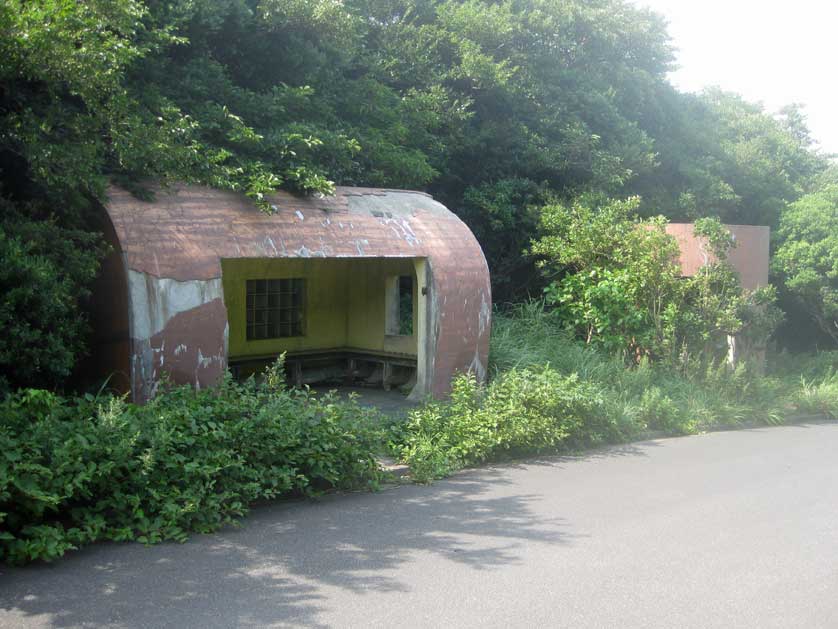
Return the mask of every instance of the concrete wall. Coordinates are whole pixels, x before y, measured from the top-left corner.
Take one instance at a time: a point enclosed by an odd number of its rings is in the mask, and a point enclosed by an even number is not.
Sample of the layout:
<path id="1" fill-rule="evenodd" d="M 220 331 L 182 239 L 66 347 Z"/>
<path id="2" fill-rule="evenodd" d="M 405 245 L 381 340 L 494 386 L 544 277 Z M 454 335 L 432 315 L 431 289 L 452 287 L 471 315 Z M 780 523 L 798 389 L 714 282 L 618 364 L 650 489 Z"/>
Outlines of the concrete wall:
<path id="1" fill-rule="evenodd" d="M 768 280 L 770 228 L 762 226 L 725 225 L 732 235 L 737 246 L 729 253 L 728 260 L 739 274 L 744 289 L 751 290 L 767 285 Z M 684 276 L 692 276 L 704 265 L 715 259 L 704 240 L 695 236 L 693 223 L 670 223 L 665 231 L 676 238 L 680 249 L 680 264 Z"/>
<path id="2" fill-rule="evenodd" d="M 228 259 L 222 260 L 222 278 L 229 330 L 228 356 L 232 359 L 250 356 L 260 356 L 306 350 L 344 347 L 347 343 L 347 286 L 348 272 L 347 263 L 342 261 L 319 259 Z M 304 336 L 274 339 L 246 340 L 246 280 L 251 279 L 279 279 L 283 278 L 304 278 L 306 283 Z"/>
<path id="3" fill-rule="evenodd" d="M 378 260 L 352 260 L 349 264 L 350 271 L 346 284 L 348 292 L 348 307 L 347 345 L 351 347 L 382 351 L 417 355 L 418 310 L 417 285 L 413 259 L 380 259 Z M 386 318 L 385 287 L 389 277 L 408 275 L 414 277 L 413 288 L 413 334 L 410 336 L 386 335 Z"/>

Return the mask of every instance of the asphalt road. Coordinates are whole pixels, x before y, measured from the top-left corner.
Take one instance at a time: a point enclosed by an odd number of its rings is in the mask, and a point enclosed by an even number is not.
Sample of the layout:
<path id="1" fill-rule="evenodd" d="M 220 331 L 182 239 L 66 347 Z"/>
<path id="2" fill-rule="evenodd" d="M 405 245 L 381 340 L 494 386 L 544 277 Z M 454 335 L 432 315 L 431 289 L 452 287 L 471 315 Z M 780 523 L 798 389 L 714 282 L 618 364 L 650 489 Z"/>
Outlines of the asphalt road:
<path id="1" fill-rule="evenodd" d="M 97 545 L 72 554 L 53 564 L 0 570 L 0 627 L 177 627 L 294 626 L 375 627 L 838 627 L 838 423 L 823 423 L 722 433 L 641 443 L 574 458 L 559 458 L 471 471 L 431 486 L 403 486 L 378 493 L 335 496 L 316 502 L 293 502 L 257 509 L 240 528 L 198 537 L 183 545 Z"/>

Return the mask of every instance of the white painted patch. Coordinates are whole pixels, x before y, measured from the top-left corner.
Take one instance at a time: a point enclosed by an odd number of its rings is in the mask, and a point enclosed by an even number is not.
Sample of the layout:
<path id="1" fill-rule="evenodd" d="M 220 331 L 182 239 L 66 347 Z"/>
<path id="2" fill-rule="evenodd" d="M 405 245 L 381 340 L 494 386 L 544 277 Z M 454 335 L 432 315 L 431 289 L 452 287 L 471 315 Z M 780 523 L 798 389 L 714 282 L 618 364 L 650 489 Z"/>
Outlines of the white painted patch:
<path id="1" fill-rule="evenodd" d="M 267 253 L 272 253 L 274 257 L 278 256 L 278 251 L 276 246 L 273 240 L 269 236 L 265 236 L 264 245 Z"/>
<path id="2" fill-rule="evenodd" d="M 213 356 L 204 357 L 199 347 L 197 357 L 197 368 L 206 368 L 211 364 L 213 360 Z"/>
<path id="3" fill-rule="evenodd" d="M 485 292 L 481 292 L 481 306 L 478 315 L 478 324 L 479 334 L 483 335 L 490 325 L 491 319 L 491 305 L 487 302 Z"/>
<path id="4" fill-rule="evenodd" d="M 484 381 L 486 376 L 486 369 L 481 360 L 480 359 L 480 354 L 479 349 L 476 348 L 474 356 L 472 361 L 469 367 L 469 371 L 475 375 L 480 382 Z"/>
<path id="5" fill-rule="evenodd" d="M 379 223 L 388 227 L 393 231 L 397 238 L 405 240 L 412 248 L 420 242 L 413 231 L 408 220 L 407 219 L 389 218 L 380 218 Z"/>
<path id="6" fill-rule="evenodd" d="M 303 214 L 300 210 L 296 210 L 295 213 L 295 215 L 300 219 L 298 220 L 303 221 L 305 218 Z"/>
<path id="7" fill-rule="evenodd" d="M 325 238 L 321 236 L 320 239 L 320 250 L 318 253 L 318 257 L 332 257 L 334 252 L 333 248 L 326 242 Z"/>
<path id="8" fill-rule="evenodd" d="M 131 334 L 134 339 L 149 339 L 154 335 L 162 331 L 170 319 L 178 314 L 218 299 L 223 299 L 222 279 L 178 281 L 168 278 L 159 278 L 129 269 L 128 278 L 132 317 L 132 329 Z"/>

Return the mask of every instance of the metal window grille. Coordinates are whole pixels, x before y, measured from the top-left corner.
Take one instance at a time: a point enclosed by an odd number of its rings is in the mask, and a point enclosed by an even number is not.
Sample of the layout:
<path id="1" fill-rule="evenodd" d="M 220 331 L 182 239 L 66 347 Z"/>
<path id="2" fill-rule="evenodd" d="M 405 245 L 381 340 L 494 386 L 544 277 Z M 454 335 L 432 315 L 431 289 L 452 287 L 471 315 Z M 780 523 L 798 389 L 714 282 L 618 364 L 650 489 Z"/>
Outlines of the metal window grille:
<path id="1" fill-rule="evenodd" d="M 299 278 L 283 279 L 246 280 L 246 340 L 256 340 L 300 336 L 304 335 L 305 279 Z"/>

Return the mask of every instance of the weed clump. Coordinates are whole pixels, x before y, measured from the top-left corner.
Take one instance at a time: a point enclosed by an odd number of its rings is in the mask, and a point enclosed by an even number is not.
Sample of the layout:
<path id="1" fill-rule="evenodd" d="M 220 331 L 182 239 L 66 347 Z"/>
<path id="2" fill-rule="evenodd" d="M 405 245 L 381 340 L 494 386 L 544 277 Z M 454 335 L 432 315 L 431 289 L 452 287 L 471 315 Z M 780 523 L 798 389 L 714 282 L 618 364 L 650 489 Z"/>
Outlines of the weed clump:
<path id="1" fill-rule="evenodd" d="M 185 541 L 191 532 L 206 533 L 237 521 L 254 501 L 295 494 L 312 495 L 329 488 L 374 487 L 382 476 L 375 456 L 382 447 L 381 423 L 376 413 L 353 402 L 283 386 L 280 366 L 272 368 L 263 382 L 235 383 L 229 376 L 217 389 L 196 391 L 187 386 L 166 388 L 144 407 L 108 395 L 66 399 L 44 390 L 22 390 L 0 402 L 0 561 L 15 563 L 58 558 L 67 551 L 98 540 L 157 542 L 168 540 Z"/>
<path id="2" fill-rule="evenodd" d="M 838 418 L 838 379 L 829 368 L 835 357 L 796 358 L 797 373 L 812 373 L 810 380 L 774 369 L 768 376 L 753 364 L 741 363 L 735 369 L 726 364 L 688 364 L 680 371 L 644 360 L 629 367 L 620 355 L 611 355 L 575 339 L 555 312 L 547 311 L 541 302 L 530 302 L 494 316 L 490 359 L 490 382 L 482 387 L 468 374 L 457 377 L 449 401 L 431 402 L 414 411 L 400 434 L 399 452 L 417 481 L 428 482 L 466 466 L 533 453 L 565 451 L 637 438 L 645 434 L 681 435 L 747 424 L 777 424 L 800 412 Z"/>

